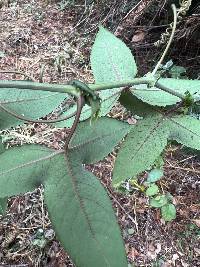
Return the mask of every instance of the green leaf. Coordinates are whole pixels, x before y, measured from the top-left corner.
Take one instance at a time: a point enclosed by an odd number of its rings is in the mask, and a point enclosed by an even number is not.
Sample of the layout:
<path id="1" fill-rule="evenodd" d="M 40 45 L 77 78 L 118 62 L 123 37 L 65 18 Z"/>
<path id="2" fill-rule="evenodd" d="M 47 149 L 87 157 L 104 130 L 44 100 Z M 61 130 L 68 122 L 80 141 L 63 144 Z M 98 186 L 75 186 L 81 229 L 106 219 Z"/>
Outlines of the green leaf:
<path id="1" fill-rule="evenodd" d="M 75 151 L 76 148 L 77 157 L 82 158 L 82 162 L 87 164 L 96 162 L 100 160 L 106 156 L 110 152 L 111 152 L 115 145 L 118 144 L 121 139 L 128 133 L 131 128 L 131 126 L 127 123 L 105 117 L 103 117 L 94 122 L 91 126 L 89 120 L 79 123 L 74 136 L 70 144 L 70 148 Z"/>
<path id="2" fill-rule="evenodd" d="M 92 97 L 88 97 L 88 101 L 90 102 L 91 112 L 91 123 L 97 120 L 99 116 L 101 104 L 100 98 L 95 99 L 95 101 Z"/>
<path id="3" fill-rule="evenodd" d="M 116 37 L 110 32 L 102 27 L 101 26 L 96 38 L 94 44 L 92 48 L 91 57 L 91 65 L 95 80 L 96 83 L 107 83 L 133 79 L 137 73 L 137 69 L 134 58 L 130 50 L 121 40 Z M 99 95 L 101 99 L 101 108 L 99 116 L 103 116 L 107 114 L 116 103 L 119 98 L 122 88 L 117 88 L 113 89 L 104 90 L 100 91 Z M 91 114 L 91 106 L 85 105 L 82 111 L 80 119 L 81 121 L 85 120 L 89 118 Z M 74 117 L 64 122 L 55 123 L 56 127 L 70 127 L 73 123 Z M 76 105 L 63 114 L 64 117 L 76 111 Z"/>
<path id="4" fill-rule="evenodd" d="M 159 191 L 159 189 L 157 185 L 155 184 L 151 184 L 153 185 L 150 185 L 146 191 L 146 195 L 148 196 L 152 196 L 156 195 Z"/>
<path id="5" fill-rule="evenodd" d="M 36 247 L 39 247 L 40 249 L 44 249 L 47 244 L 47 239 L 46 241 L 45 237 L 41 237 L 40 239 L 38 238 L 39 239 L 35 239 L 32 241 L 32 245 Z"/>
<path id="6" fill-rule="evenodd" d="M 130 92 L 123 92 L 120 97 L 119 100 L 121 105 L 122 105 L 128 110 L 132 112 L 132 113 L 143 117 L 148 116 L 152 116 L 153 113 L 155 113 L 155 111 L 152 106 L 143 102 L 136 97 Z"/>
<path id="7" fill-rule="evenodd" d="M 12 148 L 0 155 L 1 166 L 0 167 L 0 198 L 33 190 L 41 184 L 44 184 L 45 201 L 47 205 L 50 217 L 55 228 L 56 233 L 77 267 L 88 266 L 95 266 L 126 267 L 127 263 L 124 248 L 119 229 L 110 201 L 105 191 L 100 182 L 94 175 L 83 168 L 83 163 L 95 161 L 101 159 L 116 146 L 119 141 L 129 131 L 129 126 L 122 122 L 108 118 L 101 118 L 90 127 L 89 120 L 80 124 L 67 152 L 61 151 L 54 152 L 50 149 L 39 146 L 28 145 L 21 148 Z"/>
<path id="8" fill-rule="evenodd" d="M 159 180 L 160 180 L 163 175 L 163 170 L 159 169 L 154 169 L 152 170 L 148 173 L 147 180 L 148 183 L 153 183 Z"/>
<path id="9" fill-rule="evenodd" d="M 167 191 L 166 196 L 167 198 L 169 203 L 171 203 L 173 200 L 173 195 L 172 195 L 168 192 Z"/>
<path id="10" fill-rule="evenodd" d="M 169 73 L 171 76 L 171 77 L 176 79 L 182 77 L 180 76 L 186 73 L 186 69 L 184 67 L 175 65 L 173 67 L 169 69 Z"/>
<path id="11" fill-rule="evenodd" d="M 164 165 L 165 162 L 164 161 L 162 153 L 155 161 L 154 164 L 154 168 L 157 169 L 162 169 Z"/>
<path id="12" fill-rule="evenodd" d="M 118 225 L 117 225 L 110 201 L 103 187 L 93 174 L 84 170 L 76 161 L 76 157 L 68 154 L 66 158 L 58 159 L 57 163 L 55 161 L 56 167 L 53 171 L 51 178 L 45 186 L 45 199 L 51 220 L 54 226 L 58 237 L 77 267 L 88 266 L 93 266 L 100 267 L 104 266 L 123 267 L 127 266 L 126 259 Z"/>
<path id="13" fill-rule="evenodd" d="M 158 196 L 157 196 L 153 198 L 150 199 L 150 206 L 153 207 L 158 208 L 162 207 L 168 203 L 168 198 L 164 195 L 160 195 Z"/>
<path id="14" fill-rule="evenodd" d="M 175 219 L 176 217 L 176 209 L 174 205 L 172 204 L 168 204 L 166 205 L 162 207 L 161 206 L 161 210 L 162 218 L 166 221 L 171 221 Z"/>
<path id="15" fill-rule="evenodd" d="M 7 207 L 7 198 L 0 198 L 0 215 L 4 215 L 6 211 Z"/>
<path id="16" fill-rule="evenodd" d="M 59 153 L 51 149 L 34 145 L 23 145 L 25 146 L 10 148 L 0 155 L 0 198 L 8 197 L 33 190 L 42 184 L 45 179 L 47 179 L 49 173 L 48 170 L 49 162 L 53 157 Z"/>
<path id="17" fill-rule="evenodd" d="M 80 121 L 83 121 L 89 118 L 90 118 L 91 114 L 91 107 L 89 105 L 85 104 L 82 110 L 80 118 Z M 70 127 L 74 124 L 73 123 L 75 116 L 74 116 L 69 119 L 68 120 L 55 123 L 54 124 L 57 128 Z M 68 111 L 63 112 L 62 117 L 65 117 L 75 112 L 76 112 L 77 108 L 76 104 L 74 105 L 67 110 Z"/>
<path id="18" fill-rule="evenodd" d="M 102 83 L 113 82 L 133 79 L 137 73 L 137 69 L 135 61 L 133 56 L 130 50 L 121 40 L 116 37 L 110 32 L 102 27 L 100 27 L 99 31 L 96 37 L 94 44 L 92 48 L 91 57 L 91 65 L 93 74 L 95 78 L 95 82 L 99 84 Z M 101 116 L 106 115 L 111 109 L 118 99 L 122 88 L 116 89 L 102 90 L 99 95 L 102 100 L 101 107 Z"/>
<path id="19" fill-rule="evenodd" d="M 166 106 L 176 104 L 176 103 L 181 101 L 181 99 L 168 93 L 161 90 L 155 87 L 148 88 L 147 85 L 135 85 L 133 88 L 132 92 L 136 97 L 140 99 L 144 102 L 154 106 Z M 184 94 L 187 91 L 189 91 L 191 95 L 195 94 L 197 92 L 199 96 L 200 92 L 200 80 L 190 80 L 178 79 L 166 78 L 162 78 L 158 80 L 161 84 L 180 93 Z"/>
<path id="20" fill-rule="evenodd" d="M 13 88 L 11 89 L 0 89 L 0 104 L 6 108 L 20 115 L 25 115 L 23 116 L 32 119 L 37 119 L 46 115 L 52 111 L 67 97 L 65 94 L 52 92 L 32 90 L 18 89 Z M 0 129 L 9 128 L 9 127 L 24 123 L 24 121 L 18 119 L 10 115 L 4 111 L 0 107 Z M 31 82 L 26 82 L 29 83 Z"/>
<path id="21" fill-rule="evenodd" d="M 188 115 L 178 115 L 180 116 L 175 116 L 171 118 L 171 119 L 167 121 L 167 126 L 169 127 L 170 131 L 169 139 L 174 140 L 178 141 L 177 142 L 189 147 L 200 150 L 200 120 L 197 119 Z"/>
<path id="22" fill-rule="evenodd" d="M 128 134 L 123 143 L 118 154 L 115 164 L 113 174 L 113 180 L 114 184 L 121 182 L 123 180 L 133 177 L 152 166 L 165 147 L 167 143 L 168 129 L 164 126 L 163 121 L 163 117 L 159 114 L 152 117 L 145 118 L 137 123 Z"/>

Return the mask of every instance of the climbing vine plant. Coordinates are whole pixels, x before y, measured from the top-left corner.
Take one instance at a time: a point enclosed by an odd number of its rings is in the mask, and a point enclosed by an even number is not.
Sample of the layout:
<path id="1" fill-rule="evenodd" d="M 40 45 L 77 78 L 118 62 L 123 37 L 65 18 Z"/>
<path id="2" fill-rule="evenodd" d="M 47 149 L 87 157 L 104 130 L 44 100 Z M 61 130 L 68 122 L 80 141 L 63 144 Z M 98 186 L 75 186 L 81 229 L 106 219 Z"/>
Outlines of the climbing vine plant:
<path id="1" fill-rule="evenodd" d="M 50 218 L 60 241 L 73 260 L 76 266 L 99 267 L 107 266 L 120 267 L 127 266 L 125 252 L 118 225 L 109 199 L 99 180 L 90 172 L 85 169 L 85 164 L 95 163 L 104 158 L 122 140 L 113 171 L 113 185 L 118 184 L 137 175 L 151 167 L 165 148 L 169 140 L 174 140 L 186 146 L 200 150 L 200 121 L 190 115 L 190 110 L 199 102 L 200 80 L 183 80 L 168 78 L 161 78 L 157 71 L 161 61 L 152 72 L 142 77 L 136 78 L 137 68 L 134 57 L 127 46 L 106 29 L 101 26 L 93 45 L 91 56 L 91 65 L 95 80 L 95 84 L 86 84 L 79 81 L 74 81 L 66 85 L 51 84 L 22 81 L 0 81 L 0 126 L 1 130 L 21 124 L 25 121 L 52 123 L 56 127 L 71 127 L 71 132 L 66 138 L 64 148 L 58 151 L 39 145 L 26 145 L 5 149 L 1 141 L 0 146 L 0 213 L 5 212 L 7 198 L 19 194 L 33 190 L 42 184 L 44 188 L 44 196 Z M 118 100 L 128 110 L 133 114 L 137 114 L 141 118 L 134 126 L 106 116 Z M 54 109 L 67 97 L 77 98 L 77 105 L 70 107 L 60 118 L 51 121 L 39 120 Z"/>

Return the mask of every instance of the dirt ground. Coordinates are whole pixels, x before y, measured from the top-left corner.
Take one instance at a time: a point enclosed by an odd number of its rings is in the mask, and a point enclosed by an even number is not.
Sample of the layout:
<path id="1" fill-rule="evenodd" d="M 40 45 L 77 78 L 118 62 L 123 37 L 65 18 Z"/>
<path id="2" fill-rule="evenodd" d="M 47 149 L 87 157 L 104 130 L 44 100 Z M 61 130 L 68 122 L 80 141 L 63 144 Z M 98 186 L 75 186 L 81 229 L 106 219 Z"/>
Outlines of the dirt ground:
<path id="1" fill-rule="evenodd" d="M 26 73 L 36 81 L 64 83 L 75 78 L 89 82 L 93 82 L 89 64 L 89 56 L 92 42 L 100 22 L 125 41 L 135 55 L 141 74 L 148 72 L 156 62 L 163 48 L 156 48 L 153 44 L 165 30 L 170 21 L 169 8 L 164 5 L 166 1 L 132 1 L 132 6 L 127 6 L 128 1 L 112 1 L 97 8 L 93 2 L 88 6 L 84 3 L 63 5 L 70 1 L 51 2 L 33 1 L 14 1 L 2 4 L 0 11 L 0 79 L 23 79 L 23 75 L 4 72 L 15 70 Z M 170 145 L 166 151 L 165 156 L 165 168 L 164 176 L 158 184 L 162 191 L 171 193 L 177 210 L 177 218 L 168 224 L 161 219 L 160 211 L 149 207 L 147 197 L 137 188 L 124 194 L 114 191 L 111 185 L 112 170 L 116 153 L 111 153 L 105 160 L 87 168 L 97 175 L 106 189 L 112 201 L 121 229 L 130 266 L 181 267 L 195 267 L 200 266 L 200 154 L 186 151 L 180 146 Z M 43 199 L 43 188 L 39 188 L 33 192 L 11 198 L 8 204 L 8 210 L 5 216 L 0 216 L 0 266 L 12 266 L 65 267 L 74 266 L 67 254 L 60 245 L 51 226 Z M 183 19 L 182 25 L 178 27 L 171 51 L 168 55 L 168 59 L 172 59 L 177 64 L 186 68 L 188 77 L 193 78 L 199 78 L 200 42 L 200 13 L 196 8 L 192 14 Z M 11 143 L 25 142 L 31 137 L 35 136 L 44 144 L 58 148 L 62 146 L 63 130 L 53 130 L 44 125 L 35 124 L 24 128 L 18 127 L 12 130 L 12 133 L 20 133 L 20 140 L 16 138 Z M 120 119 L 128 119 L 119 105 L 111 111 L 110 115 Z M 58 57 L 64 58 L 60 65 L 56 64 Z M 141 185 L 145 177 L 144 173 L 139 179 Z"/>

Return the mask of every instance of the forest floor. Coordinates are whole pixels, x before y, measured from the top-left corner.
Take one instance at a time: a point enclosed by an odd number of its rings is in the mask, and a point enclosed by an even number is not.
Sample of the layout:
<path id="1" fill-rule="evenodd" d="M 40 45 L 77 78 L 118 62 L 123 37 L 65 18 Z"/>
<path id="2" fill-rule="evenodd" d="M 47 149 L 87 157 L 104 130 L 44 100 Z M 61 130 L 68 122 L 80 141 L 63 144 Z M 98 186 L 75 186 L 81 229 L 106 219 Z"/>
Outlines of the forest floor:
<path id="1" fill-rule="evenodd" d="M 99 21 L 127 43 L 135 55 L 141 74 L 148 72 L 159 57 L 163 47 L 157 49 L 152 45 L 166 29 L 164 20 L 168 11 L 160 4 L 161 9 L 157 8 L 154 13 L 150 2 L 157 2 L 153 1 L 143 1 L 147 7 L 140 5 L 140 9 L 132 9 L 129 15 L 120 13 L 115 16 L 111 11 L 114 6 L 110 7 L 109 12 L 96 10 L 93 4 L 87 9 L 83 4 L 63 7 L 66 1 L 61 1 L 62 5 L 58 3 L 45 4 L 45 1 L 13 1 L 8 5 L 3 5 L 0 11 L 0 79 L 23 79 L 23 75 L 1 72 L 4 71 L 17 70 L 27 74 L 38 81 L 41 75 L 41 68 L 46 64 L 43 78 L 43 82 L 50 82 L 65 83 L 74 78 L 89 82 L 94 82 L 88 61 L 91 48 Z M 124 239 L 127 256 L 130 266 L 181 267 L 195 267 L 200 266 L 200 155 L 185 153 L 181 146 L 170 145 L 166 151 L 165 157 L 164 176 L 158 183 L 163 192 L 169 192 L 173 197 L 173 201 L 177 210 L 177 218 L 171 222 L 164 222 L 158 209 L 149 208 L 148 199 L 137 187 L 127 194 L 115 192 L 111 185 L 113 163 L 115 158 L 115 152 L 111 153 L 105 160 L 92 166 L 88 166 L 100 179 L 112 201 Z M 40 188 L 32 192 L 9 199 L 7 214 L 0 217 L 0 266 L 27 266 L 48 267 L 52 266 L 65 267 L 74 266 L 70 259 L 57 240 L 48 217 L 43 198 L 43 189 Z M 183 27 L 178 28 L 175 41 L 168 58 L 173 60 L 176 64 L 186 68 L 188 77 L 193 78 L 199 78 L 199 41 L 195 44 L 190 32 L 196 32 L 195 24 L 200 23 L 200 17 L 190 15 L 184 23 Z M 13 134 L 20 133 L 20 140 L 16 138 L 11 143 L 25 142 L 31 136 L 37 136 L 44 144 L 58 148 L 62 145 L 62 130 L 50 131 L 48 126 L 33 124 L 31 126 L 19 127 L 11 130 Z M 111 110 L 110 116 L 121 119 L 126 119 L 124 112 L 119 105 Z M 59 57 L 65 58 L 61 63 L 61 72 L 58 71 L 58 67 L 55 63 Z M 132 11 L 135 21 L 131 21 Z M 158 23 L 161 15 L 163 22 Z M 118 11 L 113 9 L 113 13 Z"/>

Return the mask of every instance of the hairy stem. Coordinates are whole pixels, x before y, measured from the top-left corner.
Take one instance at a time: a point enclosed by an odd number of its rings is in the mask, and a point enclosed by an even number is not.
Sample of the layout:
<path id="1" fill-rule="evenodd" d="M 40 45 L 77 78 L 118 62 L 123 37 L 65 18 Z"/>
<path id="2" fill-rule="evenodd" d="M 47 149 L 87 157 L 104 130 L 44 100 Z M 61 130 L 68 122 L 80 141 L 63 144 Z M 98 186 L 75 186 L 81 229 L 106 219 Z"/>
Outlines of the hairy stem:
<path id="1" fill-rule="evenodd" d="M 70 141 L 75 131 L 79 121 L 82 109 L 84 105 L 85 101 L 84 96 L 81 94 L 79 98 L 77 100 L 77 109 L 75 118 L 72 126 L 70 132 L 65 141 L 65 145 L 64 148 L 65 152 L 67 152 Z"/>
<path id="2" fill-rule="evenodd" d="M 6 112 L 14 117 L 26 122 L 33 123 L 54 123 L 63 121 L 68 119 L 76 115 L 76 112 L 73 113 L 69 115 L 62 118 L 46 120 L 36 120 L 28 118 L 25 117 L 12 111 L 9 109 L 8 109 L 1 104 L 0 105 L 0 109 L 4 110 Z"/>
<path id="3" fill-rule="evenodd" d="M 152 73 L 152 75 L 155 75 L 158 69 L 162 63 L 164 59 L 164 58 L 166 55 L 173 40 L 173 38 L 175 33 L 177 22 L 177 18 L 176 7 L 173 3 L 171 6 L 173 11 L 174 19 L 173 25 L 172 32 L 167 45 L 159 61 L 154 69 Z"/>
<path id="4" fill-rule="evenodd" d="M 178 97 L 183 100 L 185 99 L 185 95 L 173 90 L 174 89 L 171 89 L 163 85 L 158 81 L 157 81 L 155 85 L 156 87 L 170 94 Z"/>
<path id="5" fill-rule="evenodd" d="M 54 92 L 63 93 L 69 94 L 76 97 L 79 97 L 81 93 L 80 89 L 72 85 L 68 84 L 52 84 L 35 82 L 17 81 L 11 81 L 4 80 L 0 81 L 0 89 L 4 90 L 14 88 L 27 90 L 38 90 Z M 140 84 L 147 84 L 151 86 L 155 83 L 156 86 L 160 89 L 178 97 L 182 99 L 184 99 L 184 95 L 183 95 L 172 89 L 166 87 L 160 84 L 158 80 L 156 83 L 156 78 L 151 75 L 150 77 L 146 77 L 136 78 L 132 80 L 115 82 L 110 83 L 98 84 L 88 84 L 89 88 L 94 91 L 98 91 L 117 88 L 129 87 Z"/>
<path id="6" fill-rule="evenodd" d="M 67 93 L 77 97 L 80 95 L 80 90 L 69 84 L 52 84 L 35 82 L 17 81 L 13 81 L 1 80 L 0 83 L 0 89 L 6 89 L 10 88 L 25 89 L 38 90 L 54 92 L 63 93 Z M 140 78 L 136 78 L 132 80 L 115 82 L 110 83 L 98 84 L 88 84 L 89 88 L 94 91 L 98 91 L 103 90 L 117 88 L 135 85 L 140 84 L 150 84 L 156 80 L 152 77 L 142 77 Z"/>

